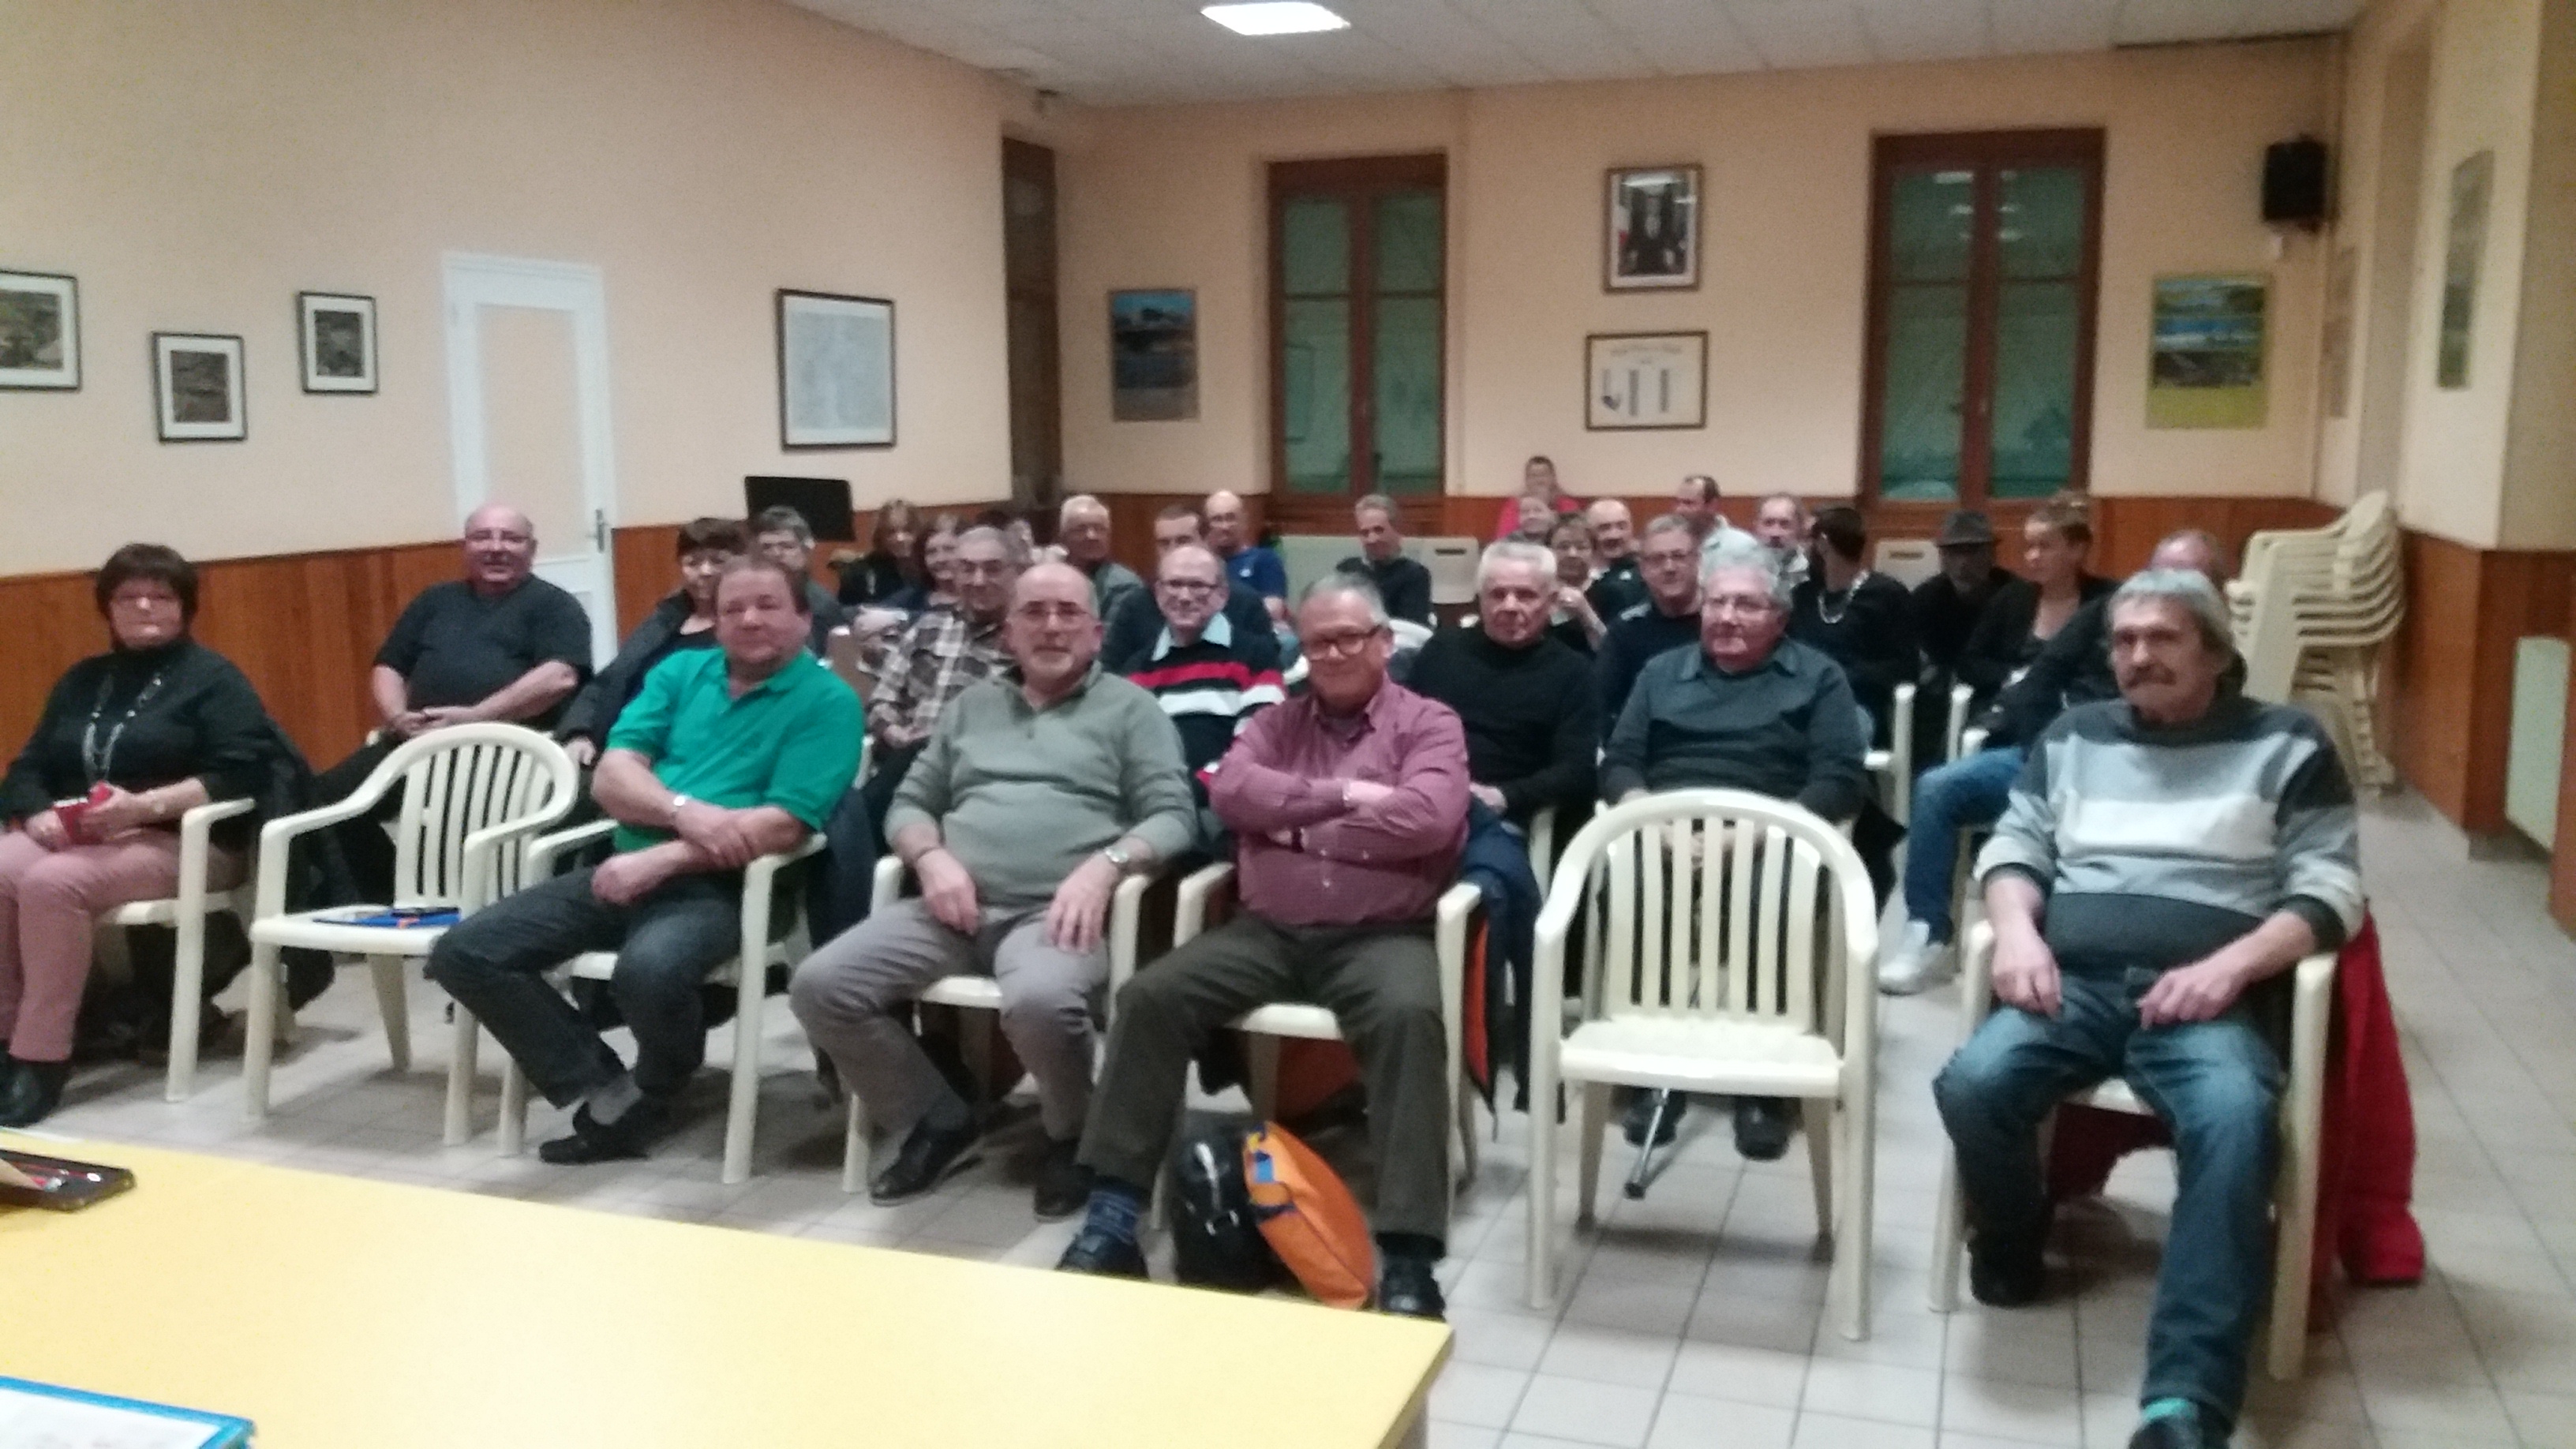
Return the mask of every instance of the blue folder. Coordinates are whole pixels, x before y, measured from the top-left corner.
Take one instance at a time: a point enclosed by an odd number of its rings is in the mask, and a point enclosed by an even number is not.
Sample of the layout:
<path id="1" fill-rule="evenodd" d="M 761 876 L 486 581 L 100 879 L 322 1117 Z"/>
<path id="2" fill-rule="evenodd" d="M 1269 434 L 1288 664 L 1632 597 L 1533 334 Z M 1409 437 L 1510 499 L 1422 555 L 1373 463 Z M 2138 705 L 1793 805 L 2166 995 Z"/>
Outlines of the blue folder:
<path id="1" fill-rule="evenodd" d="M 246 1449 L 254 1443 L 252 1422 L 243 1418 L 175 1407 L 0 1376 L 0 1439 L 15 1425 L 30 1428 L 61 1416 L 79 1416 L 82 1428 L 91 1433 L 77 1442 L 111 1445 L 121 1442 L 115 1435 L 117 1416 L 128 1416 L 128 1433 L 135 1443 L 169 1443 L 168 1431 L 181 1425 L 203 1431 L 200 1437 L 184 1441 L 194 1449 Z"/>

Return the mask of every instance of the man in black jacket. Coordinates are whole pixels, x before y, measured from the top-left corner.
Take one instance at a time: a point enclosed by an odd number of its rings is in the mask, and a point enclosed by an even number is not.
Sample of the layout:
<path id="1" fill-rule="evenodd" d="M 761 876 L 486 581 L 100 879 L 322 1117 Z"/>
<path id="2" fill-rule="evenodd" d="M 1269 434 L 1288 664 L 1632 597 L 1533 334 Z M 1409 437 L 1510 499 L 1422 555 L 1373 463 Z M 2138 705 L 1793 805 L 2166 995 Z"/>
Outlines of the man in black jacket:
<path id="1" fill-rule="evenodd" d="M 1615 726 L 1638 675 L 1649 660 L 1662 653 L 1699 642 L 1701 544 L 1689 520 L 1668 513 L 1648 522 L 1639 547 L 1640 572 L 1649 598 L 1613 620 L 1597 651 L 1595 667 L 1603 730 Z"/>
<path id="2" fill-rule="evenodd" d="M 634 697 L 651 667 L 672 653 L 694 648 L 716 647 L 714 589 L 728 563 L 749 553 L 749 537 L 742 523 L 726 518 L 701 517 L 681 526 L 675 543 L 682 586 L 660 601 L 626 638 L 614 659 L 580 690 L 565 710 L 556 733 L 578 765 L 588 768 L 595 762 L 621 709 Z"/>
<path id="3" fill-rule="evenodd" d="M 1151 589 L 1131 592 L 1118 600 L 1105 624 L 1099 663 L 1105 672 L 1131 673 L 1153 648 L 1167 624 Z M 1250 639 L 1255 632 L 1276 635 L 1265 598 L 1229 575 L 1229 589 L 1221 611 L 1235 637 Z M 1183 543 L 1207 547 L 1202 517 L 1197 509 L 1184 503 L 1165 507 L 1155 518 L 1154 533 L 1157 562 Z"/>
<path id="4" fill-rule="evenodd" d="M 1551 805 L 1579 805 L 1591 797 L 1599 723 L 1586 660 L 1547 632 L 1556 574 L 1555 558 L 1544 547 L 1508 539 L 1485 549 L 1479 568 L 1479 619 L 1473 627 L 1443 630 L 1424 645 L 1414 663 L 1407 687 L 1454 710 L 1465 727 L 1473 797 L 1498 815 L 1524 826 L 1535 811 Z"/>
<path id="5" fill-rule="evenodd" d="M 1397 507 L 1389 496 L 1371 493 L 1354 504 L 1354 523 L 1362 554 L 1340 561 L 1338 571 L 1366 576 L 1377 588 L 1389 617 L 1429 626 L 1433 623 L 1430 574 L 1425 566 L 1404 554 Z"/>

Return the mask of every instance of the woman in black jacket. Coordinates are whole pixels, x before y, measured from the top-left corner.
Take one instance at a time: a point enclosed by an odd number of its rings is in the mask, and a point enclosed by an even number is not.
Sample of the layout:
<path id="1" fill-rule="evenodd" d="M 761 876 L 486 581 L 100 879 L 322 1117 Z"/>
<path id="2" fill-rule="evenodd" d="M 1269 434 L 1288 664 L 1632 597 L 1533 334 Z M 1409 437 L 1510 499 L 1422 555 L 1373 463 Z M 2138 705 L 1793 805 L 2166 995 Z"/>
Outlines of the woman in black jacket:
<path id="1" fill-rule="evenodd" d="M 701 517 L 681 526 L 675 543 L 682 586 L 661 601 L 625 640 L 615 658 L 576 695 L 556 729 L 573 761 L 586 769 L 595 762 L 620 712 L 639 690 L 650 668 L 677 651 L 715 646 L 714 590 L 727 564 L 747 554 L 751 543 L 744 523 L 730 519 Z"/>
<path id="2" fill-rule="evenodd" d="M 2017 677 L 2083 605 L 2109 593 L 2116 583 L 2084 571 L 2092 541 L 2087 507 L 2081 499 L 2060 497 L 2041 505 L 2024 524 L 2023 575 L 2000 587 L 1987 602 L 1960 655 L 1954 676 L 1974 690 L 1973 707 L 1982 711 L 2012 678 Z"/>
<path id="3" fill-rule="evenodd" d="M 872 517 L 869 553 L 834 564 L 839 576 L 838 601 L 845 605 L 900 608 L 916 613 L 924 577 L 917 545 L 921 536 L 920 512 L 908 501 L 893 498 L 878 508 Z"/>
<path id="4" fill-rule="evenodd" d="M 1856 698 L 1871 717 L 1874 746 L 1886 746 L 1896 685 L 1914 681 L 1919 667 L 1909 595 L 1902 583 L 1866 568 L 1867 529 L 1862 515 L 1855 507 L 1839 506 L 1819 510 L 1812 523 L 1813 547 L 1807 577 L 1793 590 L 1787 634 L 1835 658 L 1848 676 Z"/>
<path id="5" fill-rule="evenodd" d="M 94 601 L 110 626 L 113 648 L 76 664 L 58 681 L 29 740 L 0 781 L 0 816 L 12 829 L 0 839 L 0 1060 L 0 1127 L 26 1127 L 52 1113 L 67 1078 L 74 1026 L 87 978 L 94 917 L 123 903 L 172 897 L 178 886 L 180 816 L 199 805 L 254 794 L 268 778 L 274 732 L 255 689 L 234 665 L 190 636 L 197 598 L 197 574 L 182 556 L 162 545 L 129 544 L 112 555 L 95 578 Z M 244 817 L 217 826 L 208 870 L 211 889 L 229 890 L 241 881 L 252 819 Z"/>

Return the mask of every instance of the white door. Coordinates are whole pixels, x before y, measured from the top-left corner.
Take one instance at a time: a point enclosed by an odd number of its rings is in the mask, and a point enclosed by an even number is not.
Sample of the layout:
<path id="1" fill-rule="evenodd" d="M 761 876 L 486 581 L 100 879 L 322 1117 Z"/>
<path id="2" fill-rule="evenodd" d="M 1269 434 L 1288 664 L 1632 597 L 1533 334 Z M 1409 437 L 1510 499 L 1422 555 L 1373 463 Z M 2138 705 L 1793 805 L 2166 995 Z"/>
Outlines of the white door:
<path id="1" fill-rule="evenodd" d="M 616 487 L 611 442 L 603 283 L 596 267 L 452 253 L 443 258 L 455 503 L 459 521 L 487 501 L 507 502 L 529 515 L 538 539 L 537 575 L 573 593 L 590 615 L 595 663 L 607 662 L 617 646 L 616 600 L 609 532 L 616 518 Z"/>

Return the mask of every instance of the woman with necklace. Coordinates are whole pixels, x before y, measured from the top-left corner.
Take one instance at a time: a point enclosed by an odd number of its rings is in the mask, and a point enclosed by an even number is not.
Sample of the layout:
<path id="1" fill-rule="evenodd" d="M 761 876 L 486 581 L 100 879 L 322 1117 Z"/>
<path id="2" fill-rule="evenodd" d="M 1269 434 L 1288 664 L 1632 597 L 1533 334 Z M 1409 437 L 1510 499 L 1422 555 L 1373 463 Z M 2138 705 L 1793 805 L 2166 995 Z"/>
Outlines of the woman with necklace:
<path id="1" fill-rule="evenodd" d="M 111 628 L 112 650 L 74 665 L 53 688 L 35 730 L 0 784 L 0 911 L 0 1127 L 26 1127 L 52 1113 L 67 1079 L 75 1023 L 89 968 L 93 918 L 114 906 L 176 894 L 179 817 L 197 805 L 256 793 L 268 766 L 273 728 L 254 689 L 236 667 L 189 637 L 197 598 L 196 572 L 181 555 L 162 545 L 130 544 L 113 554 L 95 578 L 94 601 Z M 217 826 L 209 867 L 210 887 L 222 891 L 240 883 L 252 820 L 243 816 Z"/>
<path id="2" fill-rule="evenodd" d="M 1895 687 L 1915 679 L 1919 665 L 1912 624 L 1909 594 L 1901 583 L 1868 569 L 1863 563 L 1868 540 L 1864 518 L 1856 508 L 1836 505 L 1814 515 L 1809 573 L 1793 592 L 1787 635 L 1821 650 L 1843 667 L 1856 698 L 1871 718 L 1873 746 L 1886 747 Z"/>

